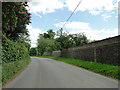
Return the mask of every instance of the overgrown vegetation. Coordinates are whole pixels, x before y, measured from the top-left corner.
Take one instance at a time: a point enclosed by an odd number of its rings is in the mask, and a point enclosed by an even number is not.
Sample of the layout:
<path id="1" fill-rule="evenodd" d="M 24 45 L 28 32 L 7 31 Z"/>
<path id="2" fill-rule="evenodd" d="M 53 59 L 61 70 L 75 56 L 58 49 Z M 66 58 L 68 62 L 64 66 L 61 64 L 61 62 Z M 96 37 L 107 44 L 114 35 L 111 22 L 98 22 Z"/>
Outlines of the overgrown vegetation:
<path id="1" fill-rule="evenodd" d="M 3 41 L 2 46 L 3 44 L 2 49 L 2 63 L 6 63 L 15 61 L 27 58 L 28 57 L 29 57 L 28 49 L 26 45 L 25 47 L 25 44 L 18 41 L 14 42 L 16 41 L 12 41 L 5 37 L 7 36 L 3 35 L 3 39 L 2 37 Z"/>
<path id="2" fill-rule="evenodd" d="M 30 14 L 25 7 L 28 6 L 27 3 L 28 2 L 21 3 L 23 2 L 3 2 L 2 5 L 2 81 L 2 85 L 3 85 L 16 74 L 21 71 L 24 67 L 30 63 L 30 58 L 29 54 L 30 46 L 30 41 L 28 31 L 26 28 L 26 25 L 30 23 L 30 18 L 31 18 Z"/>
<path id="3" fill-rule="evenodd" d="M 2 77 L 2 65 L 0 65 L 0 78 L 3 78 Z M 2 87 L 2 80 L 0 79 L 0 87 Z"/>
<path id="4" fill-rule="evenodd" d="M 26 58 L 12 62 L 10 62 L 2 64 L 2 85 L 3 85 L 14 76 L 18 73 L 22 71 L 30 62 L 30 57 L 28 57 Z"/>
<path id="5" fill-rule="evenodd" d="M 114 66 L 106 64 L 104 64 L 96 62 L 92 62 L 76 59 L 67 58 L 59 57 L 45 56 L 37 56 L 39 57 L 43 57 L 52 59 L 60 61 L 74 65 L 87 69 L 93 71 L 97 73 L 99 73 L 103 75 L 115 78 L 120 80 L 120 75 L 119 77 L 120 74 L 119 69 L 120 67 L 118 66 Z"/>

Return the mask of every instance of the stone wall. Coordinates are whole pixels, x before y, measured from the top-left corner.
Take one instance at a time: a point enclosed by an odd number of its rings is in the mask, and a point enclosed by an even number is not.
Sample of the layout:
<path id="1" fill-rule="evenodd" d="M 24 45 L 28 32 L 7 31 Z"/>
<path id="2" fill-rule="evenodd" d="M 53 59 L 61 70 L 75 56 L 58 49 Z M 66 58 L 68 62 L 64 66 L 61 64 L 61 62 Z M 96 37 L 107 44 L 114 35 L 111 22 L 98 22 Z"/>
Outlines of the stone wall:
<path id="1" fill-rule="evenodd" d="M 120 35 L 115 37 L 114 37 L 101 40 L 91 43 L 81 46 L 71 48 L 63 50 L 64 51 L 54 51 L 51 53 L 47 53 L 48 55 L 55 56 L 60 56 L 70 58 L 85 60 L 90 61 L 103 63 L 105 64 L 118 65 L 120 52 L 119 53 L 120 45 Z"/>

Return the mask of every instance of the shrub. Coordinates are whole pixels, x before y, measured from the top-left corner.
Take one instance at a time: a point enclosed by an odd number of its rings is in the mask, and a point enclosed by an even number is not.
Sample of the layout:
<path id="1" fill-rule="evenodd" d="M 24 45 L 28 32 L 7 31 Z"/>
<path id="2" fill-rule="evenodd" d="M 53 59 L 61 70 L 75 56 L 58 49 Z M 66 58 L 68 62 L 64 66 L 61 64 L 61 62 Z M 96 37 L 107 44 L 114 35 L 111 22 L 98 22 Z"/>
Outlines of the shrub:
<path id="1" fill-rule="evenodd" d="M 25 66 L 29 64 L 30 60 L 30 58 L 29 54 L 28 49 L 24 44 L 25 43 L 21 43 L 17 41 L 16 42 L 14 41 L 9 40 L 3 33 L 2 37 L 3 35 L 2 41 L 3 39 L 2 48 L 2 85 L 3 85 L 15 75 L 21 71 Z M 0 84 L 1 86 L 1 82 Z"/>
<path id="2" fill-rule="evenodd" d="M 7 38 L 5 37 L 7 36 L 3 35 L 2 51 L 2 63 L 5 63 L 18 60 L 25 59 L 27 57 L 29 57 L 28 49 L 26 48 L 24 44 L 16 41 L 17 42 L 11 41 Z"/>

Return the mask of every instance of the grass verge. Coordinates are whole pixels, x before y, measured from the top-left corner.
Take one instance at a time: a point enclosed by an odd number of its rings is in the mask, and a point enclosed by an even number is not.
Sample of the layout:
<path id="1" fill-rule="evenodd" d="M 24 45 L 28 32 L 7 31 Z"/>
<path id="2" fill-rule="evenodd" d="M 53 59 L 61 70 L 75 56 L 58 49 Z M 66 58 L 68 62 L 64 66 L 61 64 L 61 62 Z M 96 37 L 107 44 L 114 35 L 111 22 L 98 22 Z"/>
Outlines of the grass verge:
<path id="1" fill-rule="evenodd" d="M 29 64 L 31 60 L 30 61 L 30 57 L 27 58 L 23 60 L 20 60 L 12 62 L 2 64 L 2 87 L 6 82 L 7 84 L 7 80 L 8 81 L 14 77 L 14 76 L 20 72 Z"/>
<path id="2" fill-rule="evenodd" d="M 2 77 L 2 65 L 0 63 L 0 87 L 2 87 L 2 79 L 1 81 Z"/>
<path id="3" fill-rule="evenodd" d="M 86 61 L 78 59 L 65 58 L 61 57 L 46 56 L 37 56 L 40 57 L 48 58 L 52 59 L 64 62 L 70 64 L 78 66 L 84 68 L 88 70 L 95 71 L 93 72 L 99 73 L 106 76 L 114 78 L 120 80 L 120 77 L 119 74 L 120 76 L 119 71 L 120 67 L 118 66 L 114 66 L 106 64 L 98 63 L 99 62 L 94 62 Z"/>

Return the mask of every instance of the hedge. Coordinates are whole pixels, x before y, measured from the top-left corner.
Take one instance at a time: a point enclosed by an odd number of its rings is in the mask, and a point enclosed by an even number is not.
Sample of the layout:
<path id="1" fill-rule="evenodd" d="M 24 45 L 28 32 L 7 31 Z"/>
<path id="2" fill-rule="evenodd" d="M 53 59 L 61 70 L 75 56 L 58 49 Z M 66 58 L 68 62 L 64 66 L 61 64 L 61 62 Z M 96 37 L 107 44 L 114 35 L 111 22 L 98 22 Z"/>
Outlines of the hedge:
<path id="1" fill-rule="evenodd" d="M 2 85 L 3 85 L 15 75 L 18 73 L 30 63 L 30 58 L 28 48 L 24 45 L 25 44 L 18 41 L 13 41 L 5 37 L 7 36 L 3 35 L 2 40 Z"/>
<path id="2" fill-rule="evenodd" d="M 19 42 L 20 41 L 12 41 L 5 37 L 7 36 L 3 35 L 2 42 L 2 63 L 5 63 L 18 60 L 24 59 L 28 57 L 29 57 L 29 53 L 27 47 L 26 48 L 24 44 Z"/>

